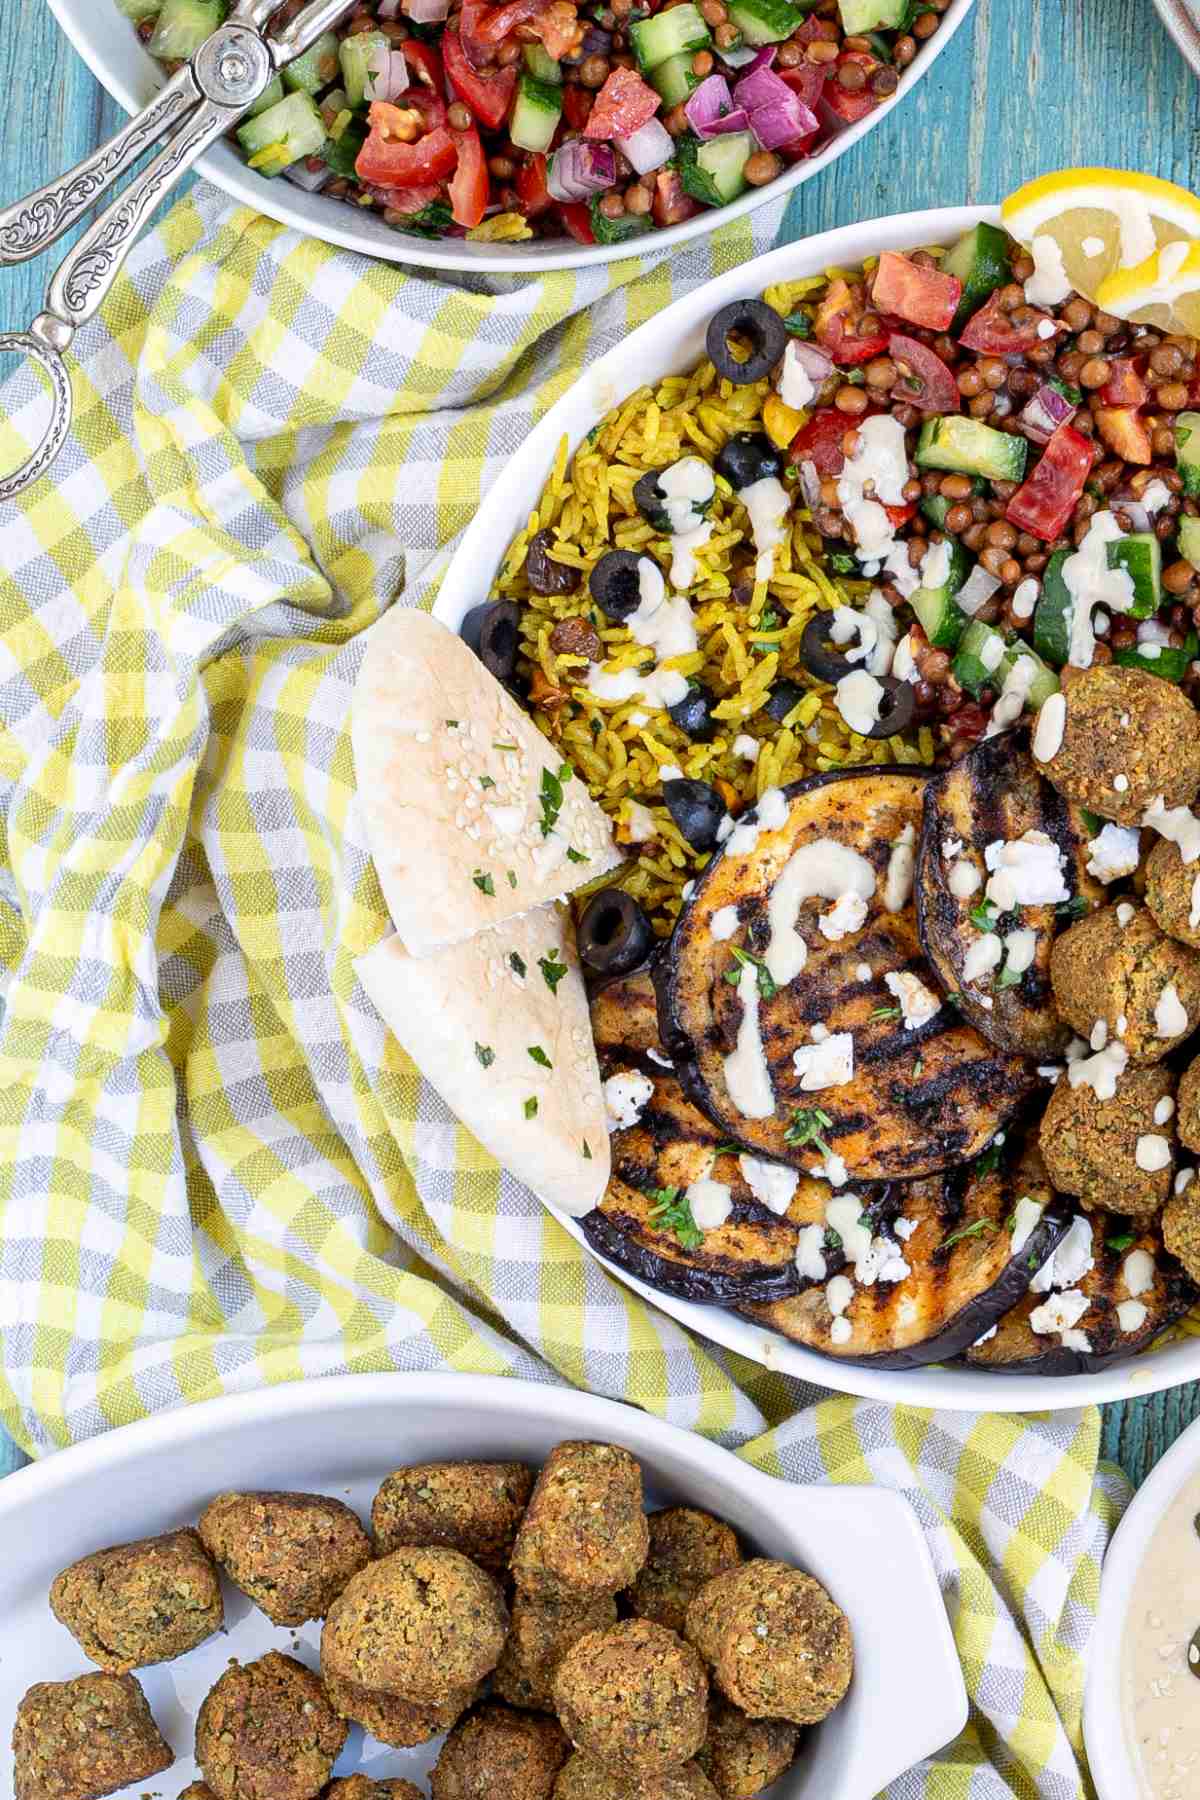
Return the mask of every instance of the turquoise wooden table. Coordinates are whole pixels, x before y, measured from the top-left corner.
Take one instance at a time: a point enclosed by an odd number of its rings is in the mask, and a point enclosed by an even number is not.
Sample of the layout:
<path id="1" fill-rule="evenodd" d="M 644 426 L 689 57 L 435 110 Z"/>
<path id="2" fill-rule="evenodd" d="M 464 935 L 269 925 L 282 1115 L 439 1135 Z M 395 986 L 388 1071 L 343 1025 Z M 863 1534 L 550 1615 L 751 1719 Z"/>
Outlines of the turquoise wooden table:
<path id="1" fill-rule="evenodd" d="M 790 239 L 875 214 L 998 198 L 1021 182 L 1056 166 L 1098 164 L 1139 169 L 1194 187 L 1199 184 L 1195 83 L 1158 21 L 1150 0 L 977 0 L 973 17 L 912 99 L 839 163 L 799 191 L 784 230 Z M 6 30 L 0 34 L 0 88 L 11 100 L 0 122 L 0 195 L 7 200 L 38 186 L 91 150 L 125 116 L 99 88 L 59 34 L 44 0 L 4 0 Z M 1190 1388 L 1105 1409 L 1106 1452 L 1138 1482 L 1200 1409 L 1200 1393 Z M 39 313 L 52 262 L 45 258 L 0 281 L 0 330 L 24 327 Z M 0 1474 L 16 1459 L 0 1432 Z"/>

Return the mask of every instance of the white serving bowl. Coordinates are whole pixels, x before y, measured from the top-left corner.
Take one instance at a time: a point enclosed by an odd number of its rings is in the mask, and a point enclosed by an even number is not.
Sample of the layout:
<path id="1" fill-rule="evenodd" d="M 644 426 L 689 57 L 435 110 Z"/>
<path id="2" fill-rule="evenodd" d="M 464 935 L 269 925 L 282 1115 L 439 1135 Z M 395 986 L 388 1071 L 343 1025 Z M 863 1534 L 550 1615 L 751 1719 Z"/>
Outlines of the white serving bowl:
<path id="1" fill-rule="evenodd" d="M 1153 0 L 1164 25 L 1194 73 L 1200 76 L 1200 9 L 1194 4 L 1194 0 Z"/>
<path id="2" fill-rule="evenodd" d="M 308 194 L 282 178 L 266 179 L 248 168 L 236 147 L 223 141 L 198 160 L 197 169 L 235 199 L 311 237 L 378 258 L 431 269 L 522 274 L 622 260 L 632 254 L 629 246 L 580 245 L 571 240 L 503 245 L 449 239 L 430 242 L 394 232 L 378 218 L 322 196 Z M 129 21 L 119 13 L 114 0 L 46 0 L 54 16 L 84 61 L 109 92 L 131 113 L 143 107 L 163 80 L 162 69 L 146 52 Z M 863 120 L 841 133 L 817 155 L 795 165 L 769 187 L 751 190 L 730 204 L 637 241 L 637 253 L 671 249 L 792 190 L 837 159 L 888 115 L 930 68 L 968 15 L 973 0 L 952 0 L 938 31 L 902 76 L 896 94 Z"/>
<path id="3" fill-rule="evenodd" d="M 65 1679 L 84 1671 L 83 1654 L 48 1609 L 47 1590 L 57 1571 L 90 1550 L 194 1522 L 206 1501 L 229 1487 L 324 1492 L 346 1500 L 367 1520 L 374 1493 L 386 1473 L 403 1464 L 440 1459 L 504 1459 L 538 1463 L 564 1438 L 587 1438 L 624 1445 L 641 1461 L 652 1505 L 690 1502 L 728 1519 L 751 1549 L 801 1566 L 821 1580 L 848 1615 L 855 1640 L 856 1671 L 846 1701 L 828 1721 L 806 1735 L 801 1758 L 771 1792 L 781 1800 L 869 1800 L 905 1770 L 952 1739 L 967 1721 L 967 1696 L 932 1561 L 913 1510 L 901 1496 L 876 1487 L 790 1486 L 761 1473 L 729 1452 L 639 1410 L 571 1390 L 514 1380 L 456 1375 L 379 1374 L 310 1381 L 208 1402 L 127 1427 L 28 1467 L 0 1484 L 0 1541 L 5 1547 L 0 1599 L 5 1653 L 0 1659 L 0 1793 L 12 1793 L 11 1723 L 21 1696 L 34 1681 Z M 316 1667 L 319 1625 L 280 1630 L 227 1586 L 227 1631 L 178 1661 L 138 1673 L 160 1727 L 180 1759 L 170 1774 L 171 1793 L 192 1779 L 191 1726 L 201 1701 L 233 1656 L 244 1661 L 277 1647 Z M 407 1752 L 388 1751 L 355 1729 L 337 1771 L 422 1778 L 436 1757 L 438 1744 Z"/>
<path id="4" fill-rule="evenodd" d="M 1195 1421 L 1171 1447 L 1140 1488 L 1118 1528 L 1104 1560 L 1099 1610 L 1088 1662 L 1084 1711 L 1085 1747 L 1099 1800 L 1127 1800 L 1144 1792 L 1134 1753 L 1125 1731 L 1121 1681 L 1122 1650 L 1128 1617 L 1136 1596 L 1137 1577 L 1151 1541 L 1175 1499 L 1200 1468 L 1200 1421 Z"/>
<path id="5" fill-rule="evenodd" d="M 999 224 L 998 208 L 976 207 L 917 212 L 848 226 L 775 250 L 731 271 L 670 305 L 587 369 L 538 424 L 488 491 L 449 564 L 434 611 L 455 630 L 468 610 L 484 598 L 509 542 L 524 526 L 552 467 L 559 440 L 565 435 L 572 451 L 600 417 L 640 385 L 689 369 L 703 355 L 706 324 L 716 310 L 734 299 L 760 294 L 767 285 L 809 276 L 831 266 L 853 265 L 870 253 L 951 242 L 981 219 Z M 920 1406 L 1029 1412 L 1135 1398 L 1200 1377 L 1200 1339 L 1191 1339 L 1094 1374 L 1071 1377 L 1007 1376 L 962 1367 L 936 1366 L 905 1371 L 852 1366 L 793 1345 L 775 1333 L 729 1312 L 664 1295 L 600 1258 L 617 1278 L 693 1331 L 755 1361 L 835 1390 Z M 562 1215 L 563 1226 L 586 1245 L 577 1223 Z"/>

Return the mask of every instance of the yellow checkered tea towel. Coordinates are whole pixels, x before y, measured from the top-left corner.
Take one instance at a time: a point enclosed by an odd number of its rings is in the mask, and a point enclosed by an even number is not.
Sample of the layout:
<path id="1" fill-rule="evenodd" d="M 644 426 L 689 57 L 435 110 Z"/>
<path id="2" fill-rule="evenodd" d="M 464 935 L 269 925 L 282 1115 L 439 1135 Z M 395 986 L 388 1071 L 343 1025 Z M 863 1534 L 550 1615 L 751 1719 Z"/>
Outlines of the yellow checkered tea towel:
<path id="1" fill-rule="evenodd" d="M 149 239 L 80 349 L 77 434 L 53 476 L 0 514 L 4 570 L 0 686 L 0 1340 L 4 1421 L 35 1454 L 179 1402 L 337 1370 L 446 1368 L 571 1382 L 631 1401 L 730 1443 L 797 1479 L 882 1480 L 911 1494 L 931 1537 L 977 1708 L 963 1743 L 896 1789 L 906 1795 L 1078 1794 L 1079 1697 L 1098 1568 L 1117 1497 L 1097 1481 L 1098 1418 L 1093 1411 L 1036 1423 L 903 1413 L 838 1401 L 800 1412 L 814 1394 L 697 1341 L 605 1275 L 461 1129 L 387 1036 L 352 970 L 388 924 L 356 809 L 347 715 L 365 630 L 392 603 L 420 598 L 424 566 L 471 516 L 488 481 L 581 367 L 684 289 L 767 245 L 779 208 L 723 228 L 684 252 L 485 292 L 485 283 L 437 284 L 304 240 L 200 187 Z M 7 392 L 8 438 L 33 436 L 29 390 Z"/>

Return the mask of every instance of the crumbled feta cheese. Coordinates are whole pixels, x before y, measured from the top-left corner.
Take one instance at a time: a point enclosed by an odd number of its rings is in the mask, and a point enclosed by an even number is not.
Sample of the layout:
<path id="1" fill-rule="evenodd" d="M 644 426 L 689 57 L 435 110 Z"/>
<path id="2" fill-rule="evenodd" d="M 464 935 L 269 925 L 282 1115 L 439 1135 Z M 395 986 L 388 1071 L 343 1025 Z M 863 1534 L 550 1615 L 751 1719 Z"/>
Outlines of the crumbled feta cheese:
<path id="1" fill-rule="evenodd" d="M 1126 1257 L 1123 1267 L 1123 1278 L 1127 1291 L 1134 1299 L 1153 1288 L 1156 1277 L 1156 1267 L 1154 1258 L 1144 1249 L 1135 1249 Z"/>
<path id="2" fill-rule="evenodd" d="M 797 343 L 793 340 L 786 345 L 780 376 L 779 395 L 785 405 L 800 411 L 810 406 L 815 396 L 816 390 L 807 369 L 800 357 Z"/>
<path id="3" fill-rule="evenodd" d="M 763 829 L 774 830 L 780 829 L 786 824 L 789 808 L 787 800 L 782 790 L 777 787 L 771 787 L 764 790 L 759 799 L 755 810 L 759 826 Z"/>
<path id="4" fill-rule="evenodd" d="M 1095 838 L 1089 841 L 1087 871 L 1102 883 L 1107 884 L 1134 872 L 1139 863 L 1139 830 L 1135 827 L 1126 827 L 1107 822 Z"/>
<path id="5" fill-rule="evenodd" d="M 1076 1288 L 1060 1293 L 1055 1293 L 1031 1312 L 1029 1322 L 1032 1330 L 1039 1335 L 1058 1335 L 1065 1347 L 1087 1350 L 1091 1347 L 1085 1335 L 1075 1329 L 1089 1308 L 1090 1302 L 1088 1296 Z"/>
<path id="6" fill-rule="evenodd" d="M 1054 1288 L 1063 1289 L 1074 1287 L 1094 1266 L 1093 1227 L 1090 1221 L 1081 1216 L 1077 1216 L 1066 1234 L 1059 1242 L 1052 1254 L 1034 1276 L 1030 1284 L 1032 1291 L 1045 1294 Z"/>
<path id="7" fill-rule="evenodd" d="M 853 1037 L 849 1032 L 832 1034 L 824 1042 L 802 1046 L 793 1052 L 793 1063 L 800 1080 L 800 1088 L 808 1093 L 848 1084 L 853 1077 L 854 1060 Z"/>
<path id="8" fill-rule="evenodd" d="M 1163 796 L 1158 795 L 1143 815 L 1142 822 L 1179 847 L 1181 860 L 1186 866 L 1200 857 L 1200 820 L 1187 807 L 1166 808 Z"/>
<path id="9" fill-rule="evenodd" d="M 946 882 L 950 892 L 956 899 L 967 899 L 977 891 L 982 884 L 983 877 L 971 862 L 958 860 L 950 872 Z"/>
<path id="10" fill-rule="evenodd" d="M 841 895 L 830 910 L 820 915 L 818 925 L 822 935 L 832 942 L 836 942 L 860 929 L 865 921 L 868 909 L 867 902 L 859 893 L 848 892 Z"/>
<path id="11" fill-rule="evenodd" d="M 665 764 L 660 766 L 658 772 L 659 780 L 664 783 L 671 780 L 678 780 L 683 779 L 683 770 L 675 764 Z"/>
<path id="12" fill-rule="evenodd" d="M 1018 1199 L 1013 1215 L 1011 1249 L 1014 1258 L 1018 1256 L 1025 1247 L 1041 1220 L 1044 1206 L 1027 1196 L 1022 1196 Z"/>
<path id="13" fill-rule="evenodd" d="M 919 1221 L 910 1219 L 904 1216 L 898 1216 L 893 1223 L 893 1229 L 897 1237 L 906 1242 L 919 1229 Z"/>
<path id="14" fill-rule="evenodd" d="M 733 754 L 752 765 L 757 762 L 761 747 L 758 740 L 747 734 L 739 734 L 733 741 L 731 748 Z"/>
<path id="15" fill-rule="evenodd" d="M 640 1072 L 629 1070 L 616 1072 L 602 1084 L 609 1131 L 631 1128 L 639 1122 L 643 1110 L 653 1096 L 654 1086 L 652 1080 Z"/>
<path id="16" fill-rule="evenodd" d="M 1030 830 L 1014 841 L 995 840 L 985 848 L 984 862 L 991 873 L 985 889 L 987 896 L 1002 914 L 1018 906 L 1051 905 L 1066 901 L 1070 898 L 1064 877 L 1066 856 L 1046 833 Z"/>
<path id="17" fill-rule="evenodd" d="M 941 1000 L 921 980 L 917 975 L 907 971 L 890 971 L 884 976 L 885 984 L 899 1002 L 905 1030 L 913 1030 L 928 1022 L 941 1008 Z"/>
<path id="18" fill-rule="evenodd" d="M 626 825 L 628 840 L 633 843 L 643 843 L 651 840 L 657 835 L 657 827 L 652 814 L 647 807 L 635 801 L 627 802 Z"/>
<path id="19" fill-rule="evenodd" d="M 731 1191 L 728 1185 L 708 1178 L 702 1178 L 690 1183 L 685 1192 L 694 1222 L 701 1231 L 714 1230 L 726 1221 L 732 1209 Z"/>
<path id="20" fill-rule="evenodd" d="M 773 1213 L 780 1217 L 786 1213 L 795 1193 L 799 1180 L 798 1171 L 782 1165 L 743 1154 L 739 1156 L 738 1163 L 742 1176 L 756 1198 Z"/>
<path id="21" fill-rule="evenodd" d="M 861 962 L 856 965 L 855 973 L 855 977 L 858 982 L 863 983 L 869 982 L 872 978 L 872 972 L 869 964 Z"/>

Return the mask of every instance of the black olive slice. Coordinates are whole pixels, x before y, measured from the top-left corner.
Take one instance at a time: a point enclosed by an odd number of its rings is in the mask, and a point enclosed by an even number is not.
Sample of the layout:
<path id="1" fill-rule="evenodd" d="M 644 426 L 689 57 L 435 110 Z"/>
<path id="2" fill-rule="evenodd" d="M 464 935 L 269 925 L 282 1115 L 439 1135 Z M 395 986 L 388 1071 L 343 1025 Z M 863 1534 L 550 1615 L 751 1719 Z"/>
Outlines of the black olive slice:
<path id="1" fill-rule="evenodd" d="M 857 667 L 842 652 L 830 647 L 827 641 L 832 621 L 832 612 L 816 611 L 807 623 L 801 640 L 800 654 L 805 667 L 820 680 L 834 685 Z"/>
<path id="2" fill-rule="evenodd" d="M 906 730 L 912 724 L 915 714 L 915 697 L 912 684 L 889 675 L 878 677 L 884 692 L 879 718 L 864 735 L 875 740 L 889 738 Z"/>
<path id="3" fill-rule="evenodd" d="M 640 556 L 631 551 L 611 550 L 602 556 L 591 571 L 589 585 L 592 596 L 606 616 L 616 622 L 623 622 L 638 609 L 641 602 Z"/>
<path id="4" fill-rule="evenodd" d="M 718 724 L 713 715 L 713 697 L 707 689 L 698 686 L 690 689 L 683 699 L 667 708 L 669 715 L 675 724 L 693 740 L 699 742 L 708 742 L 716 735 Z"/>
<path id="5" fill-rule="evenodd" d="M 548 552 L 554 536 L 549 529 L 537 531 L 531 541 L 526 555 L 525 568 L 526 578 L 534 592 L 544 597 L 573 593 L 579 587 L 581 576 L 579 570 L 552 558 Z"/>
<path id="6" fill-rule="evenodd" d="M 718 375 L 740 385 L 752 384 L 766 377 L 783 356 L 788 339 L 788 333 L 779 315 L 763 302 L 753 299 L 742 299 L 721 308 L 710 321 L 706 336 L 706 352 Z M 730 351 L 728 339 L 732 333 L 750 342 L 750 353 L 745 361 L 738 361 Z"/>
<path id="7" fill-rule="evenodd" d="M 655 935 L 646 914 L 637 902 L 621 888 L 613 886 L 600 890 L 588 902 L 579 921 L 577 941 L 580 958 L 591 971 L 607 975 L 627 974 L 644 961 L 654 945 Z"/>
<path id="8" fill-rule="evenodd" d="M 805 690 L 792 680 L 785 678 L 776 682 L 771 691 L 763 709 L 768 715 L 781 724 L 804 697 Z"/>
<path id="9" fill-rule="evenodd" d="M 463 620 L 460 634 L 491 674 L 503 682 L 510 682 L 515 672 L 519 640 L 520 607 L 515 601 L 492 601 L 472 609 Z"/>
<path id="10" fill-rule="evenodd" d="M 674 822 L 683 836 L 692 847 L 701 851 L 713 848 L 717 841 L 718 830 L 726 814 L 726 807 L 718 792 L 707 783 L 695 779 L 680 778 L 669 780 L 663 784 L 663 799 Z"/>
<path id="11" fill-rule="evenodd" d="M 642 475 L 635 484 L 633 491 L 634 502 L 641 514 L 656 531 L 669 530 L 669 525 L 664 506 L 665 499 L 659 484 L 660 471 L 652 470 Z"/>
<path id="12" fill-rule="evenodd" d="M 753 485 L 760 480 L 779 476 L 783 460 L 766 435 L 743 431 L 730 438 L 716 457 L 713 465 L 715 472 L 726 480 L 736 492 Z"/>

